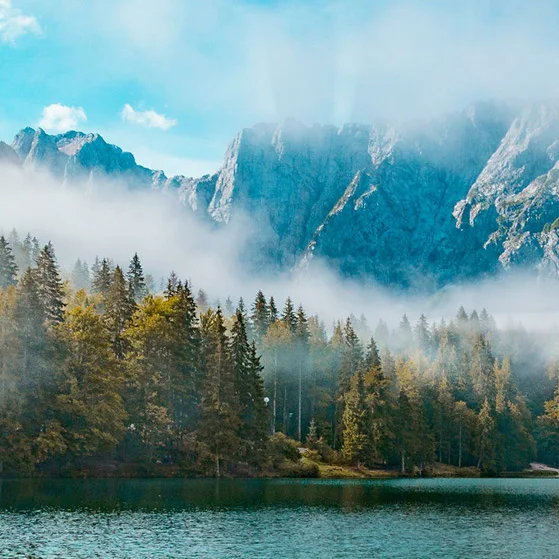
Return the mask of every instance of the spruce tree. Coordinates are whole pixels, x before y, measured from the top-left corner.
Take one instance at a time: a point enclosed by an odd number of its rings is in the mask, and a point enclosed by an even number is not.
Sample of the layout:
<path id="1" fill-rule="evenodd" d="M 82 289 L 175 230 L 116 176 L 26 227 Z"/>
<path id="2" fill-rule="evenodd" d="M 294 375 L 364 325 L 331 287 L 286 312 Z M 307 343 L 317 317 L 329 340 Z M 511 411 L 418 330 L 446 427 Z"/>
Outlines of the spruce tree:
<path id="1" fill-rule="evenodd" d="M 239 397 L 239 413 L 240 419 L 239 436 L 241 447 L 241 456 L 248 462 L 254 465 L 261 465 L 266 439 L 266 408 L 264 400 L 263 384 L 260 375 L 262 368 L 254 344 L 249 345 L 246 332 L 245 319 L 241 310 L 237 309 L 231 333 L 230 349 Z"/>
<path id="2" fill-rule="evenodd" d="M 285 303 L 284 309 L 281 316 L 281 320 L 286 324 L 291 333 L 295 333 L 297 323 L 297 319 L 292 301 L 290 297 L 288 297 Z"/>
<path id="3" fill-rule="evenodd" d="M 198 308 L 198 310 L 200 314 L 204 313 L 208 310 L 209 306 L 208 298 L 207 294 L 203 289 L 199 289 L 196 299 L 196 304 Z"/>
<path id="4" fill-rule="evenodd" d="M 89 269 L 86 262 L 83 262 L 78 258 L 75 264 L 72 272 L 71 281 L 74 289 L 78 290 L 82 289 L 89 290 L 90 286 L 90 278 Z"/>
<path id="5" fill-rule="evenodd" d="M 147 294 L 146 283 L 141 263 L 137 253 L 135 253 L 130 263 L 126 277 L 131 297 L 136 303 L 140 303 Z"/>
<path id="6" fill-rule="evenodd" d="M 92 268 L 93 273 L 92 288 L 93 293 L 100 295 L 104 298 L 107 296 L 111 286 L 111 282 L 113 274 L 114 273 L 110 262 L 107 258 L 103 258 L 100 263 Z"/>
<path id="7" fill-rule="evenodd" d="M 478 458 L 477 467 L 491 472 L 495 466 L 495 422 L 490 405 L 487 398 L 485 398 L 478 416 Z"/>
<path id="8" fill-rule="evenodd" d="M 116 266 L 104 304 L 104 312 L 103 316 L 105 325 L 109 334 L 109 338 L 115 355 L 117 359 L 123 359 L 126 349 L 126 341 L 124 336 L 124 332 L 134 311 L 134 302 L 131 298 L 127 283 L 120 267 Z"/>
<path id="9" fill-rule="evenodd" d="M 167 281 L 167 286 L 164 293 L 167 298 L 170 298 L 177 294 L 177 288 L 179 281 L 178 277 L 174 271 L 171 272 Z"/>
<path id="10" fill-rule="evenodd" d="M 50 242 L 40 251 L 37 261 L 37 267 L 34 271 L 35 278 L 38 288 L 39 297 L 46 321 L 51 324 L 55 324 L 59 323 L 63 320 L 65 303 L 63 301 L 63 288 L 56 261 L 52 244 Z"/>
<path id="11" fill-rule="evenodd" d="M 255 342 L 260 346 L 264 337 L 270 324 L 269 309 L 266 299 L 261 291 L 259 291 L 252 306 L 252 313 L 251 318 Z"/>
<path id="12" fill-rule="evenodd" d="M 269 323 L 270 325 L 274 323 L 278 320 L 279 317 L 278 310 L 275 303 L 274 296 L 270 297 L 268 308 L 269 308 Z"/>
<path id="13" fill-rule="evenodd" d="M 5 289 L 16 284 L 16 278 L 18 270 L 12 250 L 10 246 L 4 237 L 0 235 L 0 289 Z"/>
<path id="14" fill-rule="evenodd" d="M 219 307 L 215 312 L 210 309 L 201 316 L 201 365 L 205 375 L 201 401 L 202 417 L 200 429 L 200 439 L 206 442 L 214 465 L 212 469 L 215 476 L 219 477 L 233 465 L 237 459 L 239 444 L 240 407 L 238 386 L 221 311 Z"/>
<path id="15" fill-rule="evenodd" d="M 309 333 L 308 320 L 302 305 L 299 305 L 296 316 L 295 345 L 298 375 L 298 412 L 297 417 L 298 421 L 297 434 L 297 440 L 302 441 L 302 409 L 303 387 L 303 376 L 307 373 L 309 352 Z"/>

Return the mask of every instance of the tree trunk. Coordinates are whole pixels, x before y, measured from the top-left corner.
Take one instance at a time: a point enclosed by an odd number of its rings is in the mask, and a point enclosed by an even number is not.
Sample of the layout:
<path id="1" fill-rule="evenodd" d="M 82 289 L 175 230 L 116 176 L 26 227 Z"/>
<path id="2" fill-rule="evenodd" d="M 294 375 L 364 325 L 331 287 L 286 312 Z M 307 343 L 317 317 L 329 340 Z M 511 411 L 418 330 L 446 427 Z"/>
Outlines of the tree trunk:
<path id="1" fill-rule="evenodd" d="M 303 366 L 299 365 L 299 371 L 298 402 L 298 429 L 297 427 L 298 440 L 301 441 L 302 429 L 302 371 L 302 367 Z"/>
<path id="2" fill-rule="evenodd" d="M 402 474 L 405 473 L 405 452 L 403 449 L 401 452 L 401 472 Z"/>
<path id="3" fill-rule="evenodd" d="M 459 450 L 458 467 L 461 467 L 462 465 L 462 424 L 460 424 L 459 431 Z"/>
<path id="4" fill-rule="evenodd" d="M 276 434 L 276 429 L 277 407 L 277 348 L 274 351 L 274 387 L 273 400 L 272 423 L 272 435 Z"/>
<path id="5" fill-rule="evenodd" d="M 285 435 L 287 435 L 288 425 L 288 421 L 287 400 L 287 386 L 284 386 L 284 391 L 283 412 L 283 431 Z"/>

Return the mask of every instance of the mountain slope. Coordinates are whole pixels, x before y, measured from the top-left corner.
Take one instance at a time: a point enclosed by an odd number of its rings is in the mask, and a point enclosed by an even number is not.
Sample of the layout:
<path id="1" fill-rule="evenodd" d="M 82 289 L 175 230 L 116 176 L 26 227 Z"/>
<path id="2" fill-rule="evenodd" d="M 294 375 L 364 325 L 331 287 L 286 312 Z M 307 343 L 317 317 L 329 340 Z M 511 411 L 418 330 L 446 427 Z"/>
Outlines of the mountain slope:
<path id="1" fill-rule="evenodd" d="M 305 126 L 293 120 L 277 124 L 262 124 L 242 130 L 233 140 L 217 173 L 200 178 L 174 177 L 137 165 L 133 156 L 108 143 L 98 134 L 72 132 L 51 137 L 41 130 L 23 129 L 15 138 L 11 148 L 0 145 L 0 159 L 16 155 L 24 166 L 46 167 L 62 181 L 93 184 L 104 179 L 116 179 L 131 188 L 160 190 L 169 193 L 199 216 L 225 228 L 249 216 L 253 227 L 251 241 L 243 248 L 246 264 L 270 270 L 286 270 L 295 266 L 312 268 L 317 257 L 347 276 L 399 286 L 433 289 L 464 278 L 475 278 L 505 269 L 528 267 L 557 275 L 559 266 L 559 105 L 555 103 L 512 104 L 488 102 L 474 104 L 462 112 L 423 122 L 396 124 L 379 121 L 371 125 Z"/>

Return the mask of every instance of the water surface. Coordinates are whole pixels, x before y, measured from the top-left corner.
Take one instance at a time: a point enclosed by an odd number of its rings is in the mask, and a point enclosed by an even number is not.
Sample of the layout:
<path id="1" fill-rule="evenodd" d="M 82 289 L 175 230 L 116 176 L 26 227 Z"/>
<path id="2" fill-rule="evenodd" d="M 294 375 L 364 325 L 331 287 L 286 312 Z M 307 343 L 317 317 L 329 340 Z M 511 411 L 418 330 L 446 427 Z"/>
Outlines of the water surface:
<path id="1" fill-rule="evenodd" d="M 443 479 L 403 480 L 368 481 L 284 480 L 0 480 L 0 557 L 5 558 L 212 558 L 406 558 L 559 558 L 559 479 Z"/>

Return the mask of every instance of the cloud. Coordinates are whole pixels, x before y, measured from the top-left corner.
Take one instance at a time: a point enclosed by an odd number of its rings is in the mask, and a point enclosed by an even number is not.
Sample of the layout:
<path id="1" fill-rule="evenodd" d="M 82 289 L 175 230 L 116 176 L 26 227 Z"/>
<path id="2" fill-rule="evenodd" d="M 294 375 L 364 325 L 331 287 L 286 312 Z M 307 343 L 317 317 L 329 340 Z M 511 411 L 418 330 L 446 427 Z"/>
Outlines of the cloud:
<path id="1" fill-rule="evenodd" d="M 373 328 L 381 317 L 396 328 L 404 311 L 413 323 L 423 311 L 430 320 L 453 319 L 460 304 L 468 310 L 487 308 L 501 326 L 520 323 L 532 330 L 558 329 L 559 321 L 559 300 L 556 296 L 558 282 L 538 280 L 527 274 L 512 274 L 449 287 L 431 297 L 399 292 L 338 277 L 335 271 L 318 261 L 308 270 L 282 274 L 261 270 L 256 274 L 242 257 L 243 247 L 261 233 L 247 215 L 225 227 L 218 227 L 197 218 L 173 196 L 149 189 L 130 191 L 118 182 L 98 177 L 87 187 L 77 181 L 63 185 L 43 170 L 0 165 L 0 234 L 7 234 L 14 226 L 22 236 L 29 231 L 43 242 L 53 241 L 60 264 L 67 273 L 78 257 L 92 263 L 95 256 L 108 257 L 125 267 L 136 250 L 147 272 L 159 280 L 173 270 L 182 278 L 192 281 L 196 290 L 202 287 L 209 293 L 211 300 L 243 297 L 250 302 L 260 288 L 268 296 L 273 295 L 279 305 L 289 296 L 297 303 L 302 302 L 309 314 L 318 313 L 327 325 L 352 313 L 358 316 L 363 313 Z M 559 337 L 555 335 L 554 352 L 559 353 Z"/>
<path id="2" fill-rule="evenodd" d="M 309 122 L 367 121 L 383 116 L 421 116 L 426 112 L 451 111 L 479 98 L 504 97 L 559 96 L 559 76 L 550 71 L 559 55 L 559 37 L 554 31 L 559 24 L 559 12 L 555 1 L 543 0 L 533 3 L 508 0 L 457 2 L 398 0 L 389 3 L 354 0 L 348 3 L 334 0 L 295 2 L 291 1 L 263 3 L 227 0 L 210 0 L 202 3 L 191 0 L 124 0 L 118 3 L 102 0 L 95 4 L 98 26 L 106 41 L 108 63 L 141 83 L 165 82 L 167 103 L 203 114 L 220 122 L 241 121 L 244 127 L 259 121 L 294 117 Z M 132 3 L 140 18 L 130 18 Z"/>
<path id="3" fill-rule="evenodd" d="M 173 119 L 169 119 L 164 116 L 165 115 L 159 114 L 152 110 L 140 111 L 134 110 L 130 104 L 125 104 L 121 114 L 122 121 L 138 124 L 146 128 L 158 128 L 165 131 L 176 125 L 177 121 Z"/>
<path id="4" fill-rule="evenodd" d="M 6 43 L 11 45 L 15 45 L 17 39 L 29 33 L 34 34 L 40 34 L 41 28 L 36 18 L 22 13 L 21 10 L 13 8 L 10 0 L 0 0 L 0 43 Z"/>
<path id="5" fill-rule="evenodd" d="M 56 103 L 43 108 L 42 117 L 38 125 L 46 131 L 56 133 L 60 133 L 78 128 L 80 122 L 87 121 L 87 117 L 83 108 L 79 107 L 71 107 Z"/>

